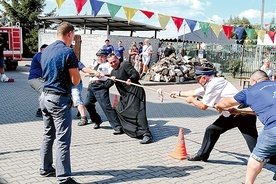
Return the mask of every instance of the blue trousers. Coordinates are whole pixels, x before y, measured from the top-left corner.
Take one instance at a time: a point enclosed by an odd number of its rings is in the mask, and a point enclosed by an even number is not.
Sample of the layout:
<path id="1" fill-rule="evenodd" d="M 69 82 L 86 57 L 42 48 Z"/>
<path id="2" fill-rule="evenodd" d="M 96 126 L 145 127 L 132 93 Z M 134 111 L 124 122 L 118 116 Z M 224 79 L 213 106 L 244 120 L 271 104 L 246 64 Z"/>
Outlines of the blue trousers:
<path id="1" fill-rule="evenodd" d="M 43 115 L 44 127 L 44 131 L 41 149 L 41 164 L 40 169 L 47 171 L 52 167 L 53 161 L 53 152 L 52 152 L 54 140 L 56 139 L 56 158 L 55 162 L 56 166 L 56 176 L 59 182 L 65 181 L 67 179 L 71 176 L 70 153 L 70 149 L 72 126 L 71 105 L 72 105 L 70 96 L 63 96 L 51 94 L 47 94 L 42 92 L 40 99 L 40 104 Z"/>

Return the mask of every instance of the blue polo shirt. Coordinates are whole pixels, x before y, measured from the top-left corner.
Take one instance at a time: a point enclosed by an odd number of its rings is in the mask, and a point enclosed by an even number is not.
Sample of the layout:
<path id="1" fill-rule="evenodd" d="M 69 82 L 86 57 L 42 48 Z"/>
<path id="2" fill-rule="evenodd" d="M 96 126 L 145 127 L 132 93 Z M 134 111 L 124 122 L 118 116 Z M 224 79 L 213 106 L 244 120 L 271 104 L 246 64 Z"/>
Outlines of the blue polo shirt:
<path id="1" fill-rule="evenodd" d="M 252 87 L 241 91 L 234 96 L 234 98 L 237 102 L 242 103 L 247 106 L 248 106 L 255 112 L 262 124 L 264 124 L 264 129 L 269 129 L 273 127 L 276 127 L 276 112 L 275 114 L 276 106 L 276 82 L 268 80 L 254 84 Z"/>
<path id="2" fill-rule="evenodd" d="M 40 60 L 41 62 L 41 54 L 43 53 L 39 52 L 38 53 L 34 55 L 33 59 L 32 59 L 30 68 L 28 80 L 34 79 L 42 77 L 42 70 Z"/>
<path id="3" fill-rule="evenodd" d="M 114 51 L 114 47 L 111 45 L 106 46 L 108 45 L 104 45 L 103 47 L 103 51 L 104 50 L 109 54 L 113 52 Z"/>
<path id="4" fill-rule="evenodd" d="M 115 55 L 120 57 L 123 58 L 123 53 L 125 50 L 126 49 L 122 46 L 117 46 L 115 50 Z"/>
<path id="5" fill-rule="evenodd" d="M 42 74 L 44 81 L 44 90 L 48 90 L 57 92 L 61 93 L 70 94 L 72 85 L 70 76 L 69 71 L 70 68 L 78 68 L 78 60 L 72 48 L 66 46 L 64 42 L 58 40 L 48 46 L 43 52 L 41 58 Z"/>

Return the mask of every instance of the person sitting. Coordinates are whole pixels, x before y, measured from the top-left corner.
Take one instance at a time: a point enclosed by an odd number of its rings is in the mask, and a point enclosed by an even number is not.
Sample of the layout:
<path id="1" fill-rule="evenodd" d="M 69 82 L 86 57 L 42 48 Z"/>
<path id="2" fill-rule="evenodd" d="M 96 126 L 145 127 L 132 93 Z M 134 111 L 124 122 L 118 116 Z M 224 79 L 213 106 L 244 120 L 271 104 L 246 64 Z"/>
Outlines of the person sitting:
<path id="1" fill-rule="evenodd" d="M 2 18 L 0 20 L 0 26 L 2 27 L 6 27 L 10 26 L 10 20 L 6 17 L 6 13 L 4 11 L 2 14 Z"/>

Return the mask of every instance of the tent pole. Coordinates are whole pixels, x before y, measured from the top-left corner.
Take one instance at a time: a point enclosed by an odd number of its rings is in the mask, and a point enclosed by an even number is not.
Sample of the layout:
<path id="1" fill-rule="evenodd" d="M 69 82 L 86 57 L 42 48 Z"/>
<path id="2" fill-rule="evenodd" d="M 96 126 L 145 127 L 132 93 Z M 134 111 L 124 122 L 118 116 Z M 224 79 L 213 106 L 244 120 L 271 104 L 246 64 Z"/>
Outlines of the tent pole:
<path id="1" fill-rule="evenodd" d="M 184 31 L 183 38 L 182 47 L 181 54 L 183 58 L 185 54 L 184 46 L 185 38 L 185 28 L 186 24 L 184 22 Z"/>

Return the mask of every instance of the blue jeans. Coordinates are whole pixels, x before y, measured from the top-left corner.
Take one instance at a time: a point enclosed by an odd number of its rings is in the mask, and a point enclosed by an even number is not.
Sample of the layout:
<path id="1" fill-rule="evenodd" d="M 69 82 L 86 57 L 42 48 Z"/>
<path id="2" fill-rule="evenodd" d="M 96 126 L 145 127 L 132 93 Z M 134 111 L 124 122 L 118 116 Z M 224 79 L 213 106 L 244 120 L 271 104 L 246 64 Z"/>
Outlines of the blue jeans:
<path id="1" fill-rule="evenodd" d="M 63 96 L 51 94 L 45 94 L 43 91 L 40 97 L 40 104 L 43 115 L 44 125 L 44 131 L 41 149 L 41 164 L 40 169 L 47 171 L 52 167 L 53 161 L 53 154 L 52 149 L 55 138 L 56 140 L 56 176 L 59 182 L 65 181 L 67 179 L 71 176 L 70 153 L 70 149 L 72 126 L 71 128 L 72 123 L 71 108 L 71 96 Z"/>
<path id="2" fill-rule="evenodd" d="M 262 130 L 262 131 L 259 135 L 258 140 L 257 138 L 257 143 L 251 155 L 251 157 L 260 162 L 268 162 L 271 156 L 276 154 L 276 127 L 274 127 L 266 130 Z"/>

